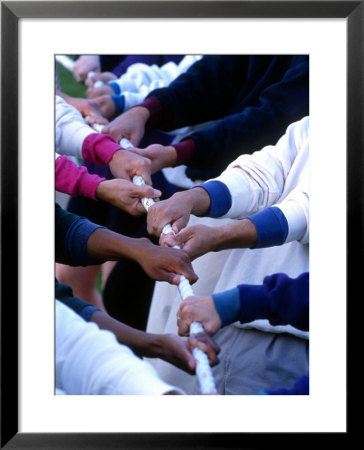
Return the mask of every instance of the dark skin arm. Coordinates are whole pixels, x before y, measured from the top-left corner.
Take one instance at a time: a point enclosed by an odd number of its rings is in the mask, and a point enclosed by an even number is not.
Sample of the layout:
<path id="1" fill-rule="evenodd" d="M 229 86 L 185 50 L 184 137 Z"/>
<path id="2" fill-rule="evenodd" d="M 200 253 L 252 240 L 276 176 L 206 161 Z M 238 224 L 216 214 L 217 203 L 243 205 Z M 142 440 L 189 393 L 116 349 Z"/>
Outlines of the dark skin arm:
<path id="1" fill-rule="evenodd" d="M 191 374 L 195 374 L 195 362 L 191 352 L 191 347 L 197 346 L 207 353 L 211 366 L 217 365 L 218 361 L 217 355 L 220 351 L 216 344 L 205 334 L 200 334 L 192 337 L 187 341 L 176 335 L 170 334 L 157 334 L 147 333 L 133 328 L 120 322 L 101 311 L 95 311 L 91 317 L 91 321 L 97 324 L 101 329 L 105 329 L 114 333 L 119 343 L 123 344 L 131 348 L 138 356 L 153 358 L 160 358 L 170 363 Z"/>
<path id="2" fill-rule="evenodd" d="M 145 238 L 136 239 L 124 236 L 107 229 L 99 228 L 94 231 L 90 236 L 87 242 L 88 251 L 93 260 L 100 262 L 111 261 L 117 261 L 121 259 L 130 259 L 139 263 L 148 276 L 159 281 L 166 281 L 172 284 L 179 284 L 181 273 L 193 284 L 198 278 L 193 269 L 189 258 L 186 252 L 180 250 L 158 246 L 153 244 L 149 239 Z"/>

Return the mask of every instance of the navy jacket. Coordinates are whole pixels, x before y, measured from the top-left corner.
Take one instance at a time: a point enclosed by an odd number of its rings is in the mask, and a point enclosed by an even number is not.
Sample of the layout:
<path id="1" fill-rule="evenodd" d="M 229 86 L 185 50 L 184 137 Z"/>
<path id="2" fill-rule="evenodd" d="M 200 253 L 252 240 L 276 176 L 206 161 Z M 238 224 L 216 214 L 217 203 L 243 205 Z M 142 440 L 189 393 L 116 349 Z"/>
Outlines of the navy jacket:
<path id="1" fill-rule="evenodd" d="M 240 155 L 246 153 L 250 154 L 266 145 L 275 144 L 284 133 L 289 125 L 309 114 L 309 59 L 308 55 L 274 56 L 258 55 L 260 56 L 205 56 L 190 67 L 188 71 L 177 78 L 166 88 L 153 90 L 146 99 L 157 99 L 161 107 L 150 121 L 151 126 L 168 131 L 209 121 L 217 121 L 214 125 L 190 135 L 194 144 L 194 152 L 188 163 L 186 174 L 192 179 L 207 179 L 219 175 L 227 165 Z"/>

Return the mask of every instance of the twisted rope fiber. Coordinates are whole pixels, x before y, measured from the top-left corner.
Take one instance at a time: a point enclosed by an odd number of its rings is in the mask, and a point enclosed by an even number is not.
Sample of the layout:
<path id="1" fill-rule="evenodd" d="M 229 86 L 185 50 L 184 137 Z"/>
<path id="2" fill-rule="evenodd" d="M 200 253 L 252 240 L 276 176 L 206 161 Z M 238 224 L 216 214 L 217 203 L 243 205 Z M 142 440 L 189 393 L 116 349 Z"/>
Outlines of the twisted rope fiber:
<path id="1" fill-rule="evenodd" d="M 210 365 L 206 354 L 200 349 L 195 347 L 191 350 L 196 363 L 196 375 L 198 379 L 201 393 L 204 395 L 217 395 L 217 392 Z M 178 288 L 182 300 L 190 296 L 194 295 L 191 285 L 184 275 L 180 275 L 180 281 Z M 205 331 L 201 323 L 195 322 L 190 323 L 190 335 L 197 334 Z M 144 197 L 140 199 L 146 211 L 155 203 L 153 199 Z M 124 149 L 133 148 L 133 146 L 128 139 L 122 137 L 120 144 Z M 140 176 L 133 176 L 133 183 L 139 186 L 145 185 L 144 179 Z M 162 230 L 162 234 L 168 234 L 172 233 L 175 234 L 170 224 L 166 224 Z M 93 124 L 92 128 L 96 131 L 101 133 L 104 126 L 99 124 Z M 172 248 L 181 249 L 177 245 Z"/>
<path id="2" fill-rule="evenodd" d="M 201 393 L 205 395 L 213 395 L 217 393 L 210 365 L 206 354 L 200 348 L 193 348 L 192 351 L 193 356 L 196 362 L 196 373 L 200 386 Z M 182 300 L 190 296 L 194 295 L 191 285 L 185 276 L 180 275 L 180 281 L 178 288 Z M 201 323 L 195 322 L 190 323 L 190 335 L 204 332 L 204 329 Z M 153 199 L 143 197 L 141 201 L 146 211 L 155 203 Z M 144 179 L 140 176 L 133 176 L 133 183 L 140 186 L 145 184 Z M 166 224 L 162 230 L 162 234 L 167 234 L 171 233 L 175 234 L 170 224 Z M 133 147 L 131 143 L 125 138 L 120 141 L 120 145 L 125 149 Z M 177 245 L 172 248 L 181 249 Z"/>

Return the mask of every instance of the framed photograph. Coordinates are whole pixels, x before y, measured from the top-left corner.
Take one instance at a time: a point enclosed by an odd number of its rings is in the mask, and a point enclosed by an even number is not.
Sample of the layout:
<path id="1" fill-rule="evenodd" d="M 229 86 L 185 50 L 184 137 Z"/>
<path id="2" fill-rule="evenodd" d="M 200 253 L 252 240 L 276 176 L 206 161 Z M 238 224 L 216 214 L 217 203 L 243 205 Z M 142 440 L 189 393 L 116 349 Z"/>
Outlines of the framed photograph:
<path id="1" fill-rule="evenodd" d="M 304 442 L 333 434 L 338 441 L 348 439 L 349 349 L 348 302 L 358 296 L 358 284 L 363 272 L 363 211 L 364 85 L 364 1 L 152 1 L 48 1 L 1 1 L 1 448 L 119 448 L 243 448 L 252 448 L 284 436 L 285 442 L 299 438 Z M 312 194 L 310 211 L 310 396 L 177 396 L 54 396 L 54 57 L 58 54 L 310 54 L 310 116 L 311 124 L 310 187 Z"/>

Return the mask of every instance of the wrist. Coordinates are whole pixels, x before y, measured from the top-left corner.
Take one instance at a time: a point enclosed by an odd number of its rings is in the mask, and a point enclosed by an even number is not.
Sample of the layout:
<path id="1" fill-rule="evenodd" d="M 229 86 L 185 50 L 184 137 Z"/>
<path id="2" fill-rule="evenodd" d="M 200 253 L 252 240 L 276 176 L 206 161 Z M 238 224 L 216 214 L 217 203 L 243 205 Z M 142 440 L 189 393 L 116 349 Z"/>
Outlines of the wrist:
<path id="1" fill-rule="evenodd" d="M 173 147 L 175 146 L 167 146 L 165 147 L 166 151 L 166 155 L 164 168 L 165 167 L 174 167 L 177 163 L 177 153 L 175 148 Z"/>
<path id="2" fill-rule="evenodd" d="M 96 188 L 95 193 L 95 197 L 96 199 L 101 201 L 105 201 L 105 198 L 107 195 L 108 188 L 106 179 L 105 181 L 101 181 Z"/>
<path id="3" fill-rule="evenodd" d="M 165 339 L 163 334 L 153 334 L 147 333 L 148 335 L 148 341 L 147 345 L 148 351 L 148 356 L 154 358 L 158 358 L 163 359 L 164 355 L 164 343 Z"/>
<path id="4" fill-rule="evenodd" d="M 138 105 L 129 109 L 128 113 L 134 117 L 138 118 L 137 119 L 145 124 L 149 119 L 151 115 L 151 114 L 148 108 L 144 106 Z"/>
<path id="5" fill-rule="evenodd" d="M 215 228 L 215 232 L 214 247 L 213 251 L 219 251 L 231 248 L 252 248 L 256 245 L 257 239 L 257 231 L 253 223 L 248 219 L 244 219 L 236 222 L 218 227 Z"/>
<path id="6" fill-rule="evenodd" d="M 204 189 L 200 187 L 192 188 L 190 190 L 182 192 L 184 196 L 185 203 L 187 204 L 190 209 L 191 213 L 197 216 L 202 216 L 206 214 L 210 207 L 210 198 L 208 194 Z"/>
<path id="7" fill-rule="evenodd" d="M 130 259 L 134 260 L 135 261 L 142 266 L 145 261 L 145 257 L 146 253 L 147 252 L 153 249 L 154 245 L 148 238 L 143 237 L 141 238 L 130 238 L 132 242 L 130 247 Z"/>

